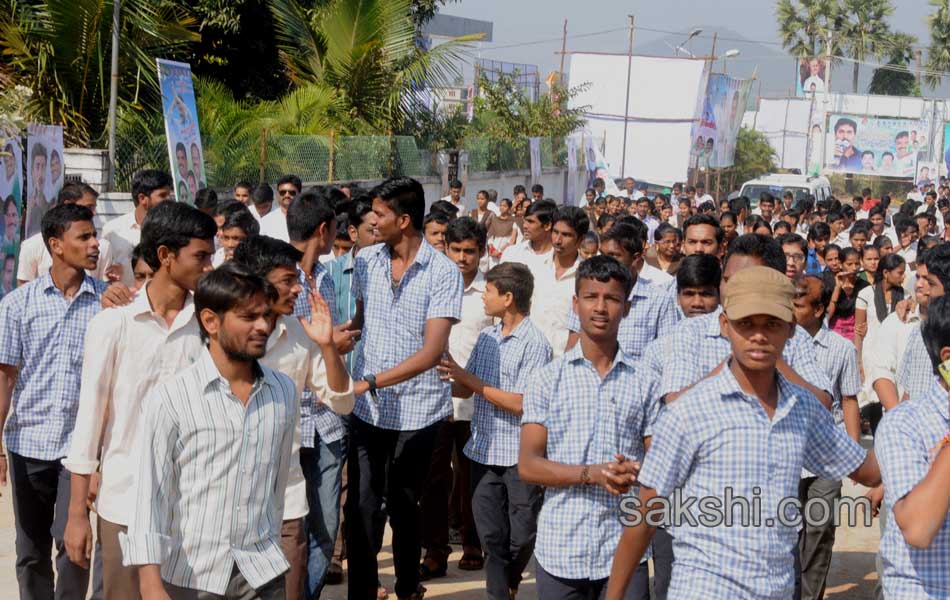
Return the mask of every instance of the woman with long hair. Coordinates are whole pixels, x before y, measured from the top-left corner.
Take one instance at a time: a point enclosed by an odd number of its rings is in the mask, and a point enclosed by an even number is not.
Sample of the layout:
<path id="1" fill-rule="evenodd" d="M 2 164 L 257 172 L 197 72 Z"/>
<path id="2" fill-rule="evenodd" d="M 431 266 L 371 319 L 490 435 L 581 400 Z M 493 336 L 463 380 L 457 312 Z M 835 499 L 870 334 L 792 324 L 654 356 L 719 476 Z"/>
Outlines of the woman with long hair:
<path id="1" fill-rule="evenodd" d="M 899 255 L 894 253 L 881 258 L 874 280 L 874 284 L 865 288 L 857 295 L 855 315 L 855 333 L 854 340 L 858 353 L 859 366 L 861 363 L 863 343 L 866 338 L 872 337 L 886 317 L 895 310 L 896 306 L 904 297 L 904 289 L 903 284 L 906 267 L 906 261 Z"/>
<path id="2" fill-rule="evenodd" d="M 853 341 L 855 336 L 855 317 L 857 297 L 862 290 L 871 285 L 857 276 L 860 269 L 860 254 L 853 248 L 842 249 L 839 254 L 841 267 L 837 273 L 830 271 L 824 271 L 823 276 L 829 286 L 834 285 L 834 290 L 827 311 L 829 328 L 846 338 Z"/>

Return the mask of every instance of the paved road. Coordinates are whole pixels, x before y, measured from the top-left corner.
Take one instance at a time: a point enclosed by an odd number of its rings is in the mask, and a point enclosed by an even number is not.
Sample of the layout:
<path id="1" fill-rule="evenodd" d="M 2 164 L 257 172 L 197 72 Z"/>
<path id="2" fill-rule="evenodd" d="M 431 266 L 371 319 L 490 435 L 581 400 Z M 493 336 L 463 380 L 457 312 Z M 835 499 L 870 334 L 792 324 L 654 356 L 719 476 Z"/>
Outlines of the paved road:
<path id="1" fill-rule="evenodd" d="M 874 584 L 877 578 L 874 568 L 874 555 L 878 546 L 877 519 L 872 528 L 839 528 L 826 598 L 830 600 L 866 600 L 873 597 Z M 458 570 L 457 565 L 462 553 L 458 551 L 452 555 L 447 576 L 427 583 L 427 598 L 450 598 L 454 600 L 474 600 L 484 598 L 483 585 L 483 572 L 466 572 Z M 17 594 L 15 571 L 14 523 L 8 488 L 3 488 L 0 500 L 0 578 L 0 598 L 15 598 Z M 393 563 L 387 535 L 387 545 L 380 556 L 381 578 L 391 591 L 393 583 Z M 537 596 L 535 591 L 534 568 L 531 564 L 519 594 L 519 600 L 535 600 Z M 333 600 L 346 600 L 346 585 L 327 587 L 322 598 Z M 859 494 L 864 492 L 849 485 L 845 493 Z M 395 600 L 395 595 L 391 593 L 390 598 Z"/>

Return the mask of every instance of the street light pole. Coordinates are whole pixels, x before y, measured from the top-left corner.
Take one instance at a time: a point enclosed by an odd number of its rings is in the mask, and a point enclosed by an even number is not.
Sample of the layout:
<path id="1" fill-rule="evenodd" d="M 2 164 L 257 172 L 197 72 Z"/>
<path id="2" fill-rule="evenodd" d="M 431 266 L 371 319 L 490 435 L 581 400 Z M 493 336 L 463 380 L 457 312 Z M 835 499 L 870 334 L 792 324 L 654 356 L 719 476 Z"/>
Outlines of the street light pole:
<path id="1" fill-rule="evenodd" d="M 624 118 L 622 156 L 620 176 L 626 177 L 625 167 L 627 144 L 628 121 L 631 77 L 634 36 L 634 24 L 635 22 L 634 15 L 629 15 L 630 22 L 628 56 L 628 67 L 626 83 L 626 94 Z"/>
<path id="2" fill-rule="evenodd" d="M 118 63 L 119 55 L 119 43 L 121 22 L 121 0 L 113 0 L 112 38 L 111 57 L 111 73 L 108 124 L 109 131 L 108 142 L 108 151 L 109 169 L 106 189 L 111 192 L 114 184 L 115 162 L 116 128 L 117 97 L 118 91 L 119 69 Z"/>

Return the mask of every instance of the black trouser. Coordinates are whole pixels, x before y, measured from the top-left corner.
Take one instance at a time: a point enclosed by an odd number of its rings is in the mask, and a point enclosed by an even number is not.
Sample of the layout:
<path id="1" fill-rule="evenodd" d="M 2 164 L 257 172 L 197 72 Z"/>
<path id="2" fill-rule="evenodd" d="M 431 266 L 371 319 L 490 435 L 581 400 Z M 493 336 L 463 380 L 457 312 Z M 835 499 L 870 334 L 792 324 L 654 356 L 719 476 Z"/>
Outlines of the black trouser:
<path id="1" fill-rule="evenodd" d="M 392 543 L 396 579 L 395 592 L 400 599 L 415 593 L 419 585 L 418 567 L 421 555 L 419 498 L 429 467 L 436 436 L 441 423 L 435 423 L 423 429 L 411 431 L 399 431 L 379 428 L 353 417 L 348 455 L 348 495 L 345 510 L 347 516 L 348 596 L 349 600 L 374 600 L 377 596 L 378 570 L 376 540 L 382 537 L 381 525 L 385 523 L 382 513 L 383 497 L 393 532 Z"/>
<path id="2" fill-rule="evenodd" d="M 826 504 L 827 523 L 819 524 L 815 522 L 821 515 L 818 510 L 813 513 L 814 519 L 805 519 L 800 532 L 796 558 L 796 577 L 795 600 L 821 600 L 824 596 L 826 581 L 832 557 L 832 552 L 835 540 L 834 513 L 837 501 L 840 497 L 842 485 L 840 481 L 834 481 L 813 477 L 800 479 L 799 490 L 799 498 L 803 512 L 808 501 L 817 500 Z"/>
<path id="3" fill-rule="evenodd" d="M 58 600 L 85 600 L 90 572 L 72 563 L 67 556 L 63 539 L 68 513 L 70 494 L 70 474 L 59 461 L 38 460 L 11 453 L 9 455 L 9 477 L 11 482 L 16 531 L 16 571 L 21 600 Z M 54 539 L 56 546 L 56 576 L 55 581 L 51 556 Z"/>
<path id="4" fill-rule="evenodd" d="M 538 564 L 537 571 L 537 597 L 542 600 L 600 600 L 606 596 L 608 578 L 596 580 L 582 580 L 561 578 L 550 574 Z M 650 600 L 649 583 L 649 572 L 647 563 L 643 561 L 635 571 L 624 596 L 625 600 Z"/>
<path id="5" fill-rule="evenodd" d="M 674 559 L 673 552 L 673 537 L 666 529 L 658 528 L 655 532 L 652 543 L 654 571 L 653 588 L 653 600 L 666 600 L 670 584 Z"/>
<path id="6" fill-rule="evenodd" d="M 519 477 L 517 465 L 508 467 L 491 466 L 472 461 L 471 468 L 473 497 L 472 504 L 475 522 L 486 556 L 486 596 L 492 599 L 505 600 L 509 599 L 509 589 L 517 590 L 522 579 L 522 574 L 531 558 L 535 544 L 538 516 L 543 499 L 542 487 L 524 483 Z"/>

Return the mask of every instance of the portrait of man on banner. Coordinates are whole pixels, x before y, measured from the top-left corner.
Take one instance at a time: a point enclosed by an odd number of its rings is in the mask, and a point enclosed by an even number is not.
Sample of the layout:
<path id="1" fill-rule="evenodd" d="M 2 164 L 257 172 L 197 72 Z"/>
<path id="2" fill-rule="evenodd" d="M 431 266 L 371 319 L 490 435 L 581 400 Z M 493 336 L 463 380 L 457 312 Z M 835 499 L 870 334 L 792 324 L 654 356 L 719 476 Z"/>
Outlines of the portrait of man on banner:
<path id="1" fill-rule="evenodd" d="M 800 59 L 796 87 L 798 96 L 809 98 L 816 93 L 824 93 L 826 86 L 828 67 L 827 62 L 824 58 L 816 57 L 805 58 Z"/>

